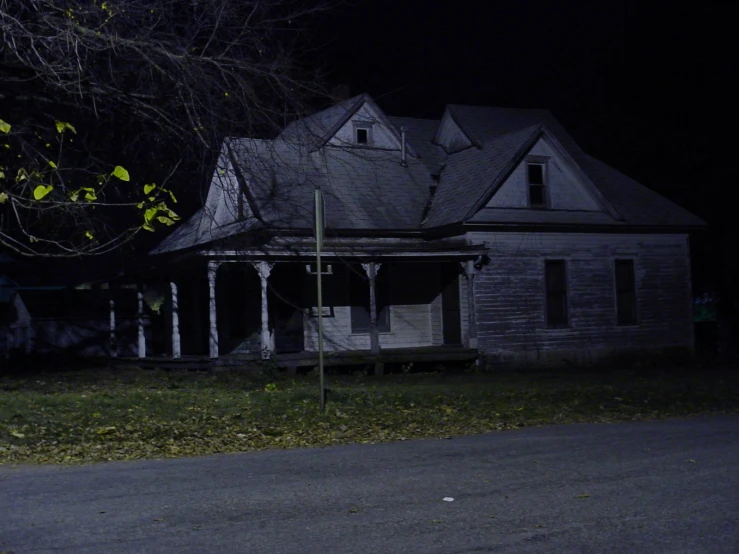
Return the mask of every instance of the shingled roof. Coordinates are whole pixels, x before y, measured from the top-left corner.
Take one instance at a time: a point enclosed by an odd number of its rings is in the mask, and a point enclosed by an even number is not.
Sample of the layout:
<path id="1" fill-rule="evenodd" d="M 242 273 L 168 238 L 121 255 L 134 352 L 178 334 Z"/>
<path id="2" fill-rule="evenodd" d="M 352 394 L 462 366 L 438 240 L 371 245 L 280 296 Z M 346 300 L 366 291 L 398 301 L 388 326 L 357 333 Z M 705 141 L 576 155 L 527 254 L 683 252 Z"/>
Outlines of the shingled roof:
<path id="1" fill-rule="evenodd" d="M 704 226 L 706 222 L 584 152 L 549 111 L 449 105 L 445 114 L 471 139 L 471 146 L 448 154 L 434 139 L 443 120 L 385 116 L 368 95 L 362 94 L 291 124 L 274 141 L 232 137 L 225 141 L 209 195 L 210 203 L 229 202 L 231 207 L 214 218 L 214 207 L 206 205 L 157 247 L 153 253 L 181 250 L 265 228 L 287 230 L 309 230 L 312 225 L 313 190 L 318 186 L 325 192 L 327 227 L 335 232 L 418 232 L 466 222 L 482 222 L 509 225 L 551 224 L 685 228 Z M 533 210 L 485 207 L 488 200 L 543 135 L 554 141 L 577 168 L 604 210 L 600 212 L 556 210 Z M 408 150 L 407 163 L 402 165 L 398 150 L 337 146 L 328 142 L 365 103 L 379 114 L 380 122 L 400 141 L 400 128 L 405 127 Z M 241 201 L 246 207 L 243 213 L 236 213 Z"/>
<path id="2" fill-rule="evenodd" d="M 557 224 L 562 223 L 626 226 L 632 225 L 645 226 L 694 227 L 704 226 L 705 222 L 701 219 L 607 165 L 586 154 L 549 111 L 450 105 L 447 109 L 461 128 L 469 133 L 481 144 L 481 148 L 473 147 L 447 156 L 446 165 L 427 217 L 423 227 L 430 228 L 478 219 L 483 215 L 486 222 L 497 222 L 506 224 L 525 223 Z M 560 144 L 617 214 L 617 218 L 577 212 L 539 210 L 535 211 L 484 208 L 484 213 L 479 213 L 481 200 L 508 176 L 542 132 L 548 132 Z"/>

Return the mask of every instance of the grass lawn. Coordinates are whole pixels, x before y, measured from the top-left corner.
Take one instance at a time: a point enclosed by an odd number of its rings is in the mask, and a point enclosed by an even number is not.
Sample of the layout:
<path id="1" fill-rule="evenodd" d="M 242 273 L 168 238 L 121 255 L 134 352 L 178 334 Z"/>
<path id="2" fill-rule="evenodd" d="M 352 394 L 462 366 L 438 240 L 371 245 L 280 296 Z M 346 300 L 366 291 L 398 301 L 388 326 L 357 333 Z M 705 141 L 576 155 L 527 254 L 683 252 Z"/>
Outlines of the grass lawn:
<path id="1" fill-rule="evenodd" d="M 371 377 L 331 376 L 328 380 L 331 389 L 326 414 L 318 410 L 318 377 L 264 377 L 233 373 L 210 375 L 203 373 L 105 369 L 34 374 L 28 377 L 0 377 L 0 464 L 29 463 L 75 464 L 116 460 L 176 457 L 277 448 L 442 437 L 503 430 L 525 426 L 577 422 L 608 422 L 739 411 L 739 371 L 698 369 L 654 372 L 624 371 L 604 373 L 424 373 Z"/>

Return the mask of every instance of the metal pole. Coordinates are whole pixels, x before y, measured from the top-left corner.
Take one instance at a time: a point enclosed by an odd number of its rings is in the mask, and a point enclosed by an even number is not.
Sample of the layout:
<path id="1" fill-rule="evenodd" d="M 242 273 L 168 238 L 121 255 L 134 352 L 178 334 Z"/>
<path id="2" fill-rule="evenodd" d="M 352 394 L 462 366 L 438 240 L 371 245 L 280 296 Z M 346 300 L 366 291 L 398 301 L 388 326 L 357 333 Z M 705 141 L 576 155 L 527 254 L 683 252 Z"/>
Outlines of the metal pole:
<path id="1" fill-rule="evenodd" d="M 320 189 L 315 189 L 315 218 L 316 252 L 317 286 L 318 331 L 318 347 L 320 390 L 320 411 L 325 411 L 326 404 L 325 393 L 325 386 L 323 345 L 322 280 L 321 253 L 324 230 L 324 210 L 322 193 Z"/>

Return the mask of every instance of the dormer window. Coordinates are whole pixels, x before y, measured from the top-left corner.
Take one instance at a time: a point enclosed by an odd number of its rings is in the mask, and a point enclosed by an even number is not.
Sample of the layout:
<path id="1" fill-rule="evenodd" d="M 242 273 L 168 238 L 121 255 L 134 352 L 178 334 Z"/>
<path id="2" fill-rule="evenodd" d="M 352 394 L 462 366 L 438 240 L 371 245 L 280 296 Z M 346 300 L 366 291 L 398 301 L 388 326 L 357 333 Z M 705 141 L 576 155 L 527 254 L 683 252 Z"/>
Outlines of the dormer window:
<path id="1" fill-rule="evenodd" d="M 355 130 L 355 140 L 356 144 L 361 145 L 369 145 L 369 135 L 370 131 L 369 128 L 357 127 Z"/>
<path id="2" fill-rule="evenodd" d="M 547 208 L 546 178 L 546 164 L 543 162 L 532 162 L 527 162 L 527 177 L 528 191 L 529 207 L 534 208 Z"/>

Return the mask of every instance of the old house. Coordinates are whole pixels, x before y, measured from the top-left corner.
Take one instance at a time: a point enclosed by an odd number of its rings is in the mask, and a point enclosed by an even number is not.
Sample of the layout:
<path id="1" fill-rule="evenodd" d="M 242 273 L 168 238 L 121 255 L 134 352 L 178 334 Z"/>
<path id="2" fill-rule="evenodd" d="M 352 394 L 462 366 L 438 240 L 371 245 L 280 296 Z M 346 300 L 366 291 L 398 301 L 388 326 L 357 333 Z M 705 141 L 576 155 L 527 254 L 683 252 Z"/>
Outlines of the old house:
<path id="1" fill-rule="evenodd" d="M 247 356 L 277 357 L 317 350 L 316 272 L 313 230 L 314 190 L 320 188 L 325 200 L 326 236 L 323 248 L 324 344 L 331 353 L 457 353 L 460 357 L 477 356 L 487 364 L 531 365 L 595 360 L 621 350 L 693 346 L 689 232 L 705 225 L 702 220 L 588 154 L 547 111 L 449 105 L 437 121 L 389 116 L 365 93 L 289 125 L 274 141 L 233 137 L 223 143 L 204 206 L 153 250 L 163 290 L 168 355 Z"/>

